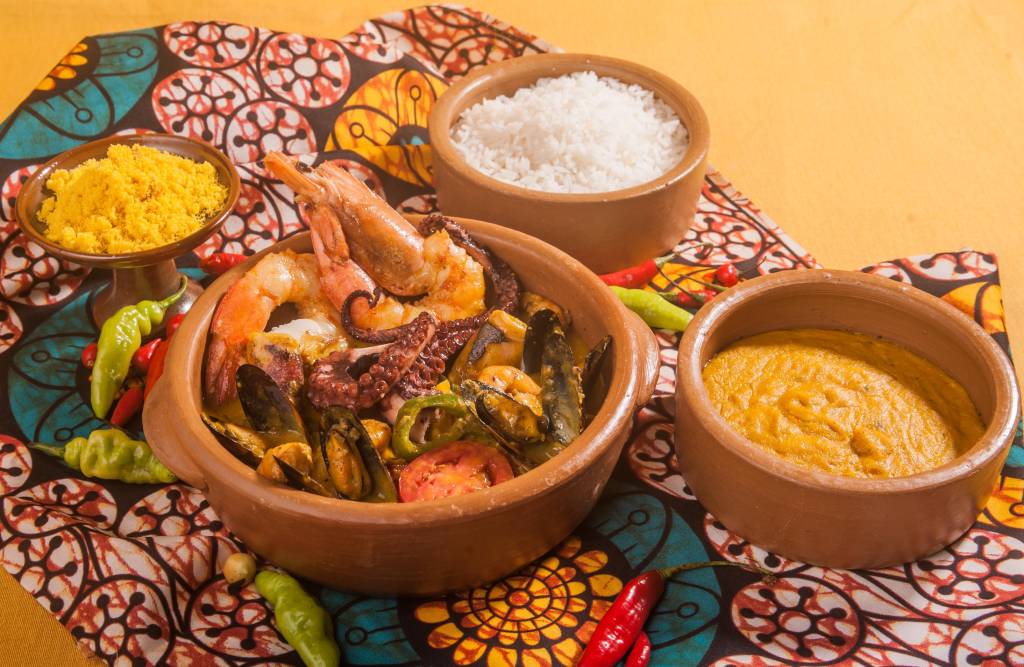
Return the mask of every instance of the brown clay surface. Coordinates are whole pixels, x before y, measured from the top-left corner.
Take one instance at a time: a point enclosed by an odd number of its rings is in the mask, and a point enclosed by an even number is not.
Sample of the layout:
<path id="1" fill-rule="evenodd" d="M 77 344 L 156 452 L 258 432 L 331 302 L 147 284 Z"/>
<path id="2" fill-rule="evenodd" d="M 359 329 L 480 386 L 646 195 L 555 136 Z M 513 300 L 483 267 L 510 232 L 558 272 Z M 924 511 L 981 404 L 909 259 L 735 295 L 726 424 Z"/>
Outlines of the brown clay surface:
<path id="1" fill-rule="evenodd" d="M 630 266 L 665 252 L 681 239 L 691 224 L 706 169 L 709 134 L 708 121 L 697 99 L 669 77 L 641 65 L 603 56 L 576 54 L 543 54 L 503 61 L 480 69 L 460 80 L 443 94 L 432 109 L 428 125 L 433 156 L 433 175 L 440 208 L 446 213 L 487 220 L 536 236 L 568 253 L 599 274 Z M 649 88 L 678 114 L 690 134 L 688 149 L 679 164 L 656 180 L 630 188 L 605 193 L 563 194 L 535 191 L 511 185 L 485 175 L 469 166 L 454 147 L 448 132 L 463 110 L 484 99 L 507 95 L 542 78 L 586 70 Z"/>
<path id="2" fill-rule="evenodd" d="M 745 282 L 701 309 L 682 338 L 677 373 L 676 449 L 683 475 L 702 504 L 724 524 L 753 543 L 787 557 L 828 567 L 863 568 L 886 566 L 915 560 L 953 541 L 971 525 L 993 489 L 1020 415 L 1019 396 L 1009 358 L 983 330 L 955 308 L 913 287 L 858 272 L 811 270 L 780 273 Z M 939 366 L 966 389 L 987 427 L 979 442 L 949 463 L 929 471 L 894 479 L 869 479 L 844 477 L 807 469 L 772 454 L 736 433 L 710 402 L 701 379 L 702 368 L 715 353 L 736 340 L 764 332 L 793 328 L 841 329 L 879 336 L 904 346 Z"/>
<path id="3" fill-rule="evenodd" d="M 599 279 L 577 262 L 544 243 L 511 230 L 472 220 L 459 220 L 477 239 L 508 262 L 526 286 L 570 308 L 575 330 L 588 345 L 609 334 L 614 337 L 614 360 L 609 392 L 601 410 L 582 435 L 561 454 L 527 474 L 484 491 L 449 499 L 408 504 L 375 504 L 329 499 L 276 485 L 260 477 L 226 451 L 200 420 L 200 379 L 209 323 L 220 296 L 259 256 L 225 274 L 208 288 L 178 329 L 170 349 L 165 373 L 145 405 L 144 426 L 148 441 L 161 460 L 186 481 L 206 491 L 211 505 L 229 528 L 252 549 L 287 570 L 330 586 L 375 595 L 428 595 L 477 585 L 504 575 L 533 560 L 565 538 L 592 508 L 611 473 L 627 436 L 635 409 L 652 395 L 658 366 L 658 349 L 651 331 L 621 305 Z M 304 232 L 270 248 L 310 251 L 309 235 Z"/>

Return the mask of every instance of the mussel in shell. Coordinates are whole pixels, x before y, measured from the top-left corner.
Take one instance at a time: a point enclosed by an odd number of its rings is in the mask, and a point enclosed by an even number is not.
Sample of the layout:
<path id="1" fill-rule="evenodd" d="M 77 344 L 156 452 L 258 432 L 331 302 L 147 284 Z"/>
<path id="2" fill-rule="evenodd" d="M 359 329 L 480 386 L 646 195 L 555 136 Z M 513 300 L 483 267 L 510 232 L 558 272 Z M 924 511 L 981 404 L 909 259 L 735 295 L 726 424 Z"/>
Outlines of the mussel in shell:
<path id="1" fill-rule="evenodd" d="M 248 354 L 254 365 L 258 366 L 268 374 L 287 396 L 295 399 L 305 381 L 303 362 L 299 349 L 299 345 L 294 338 L 286 334 L 262 332 L 253 336 L 249 345 Z"/>
<path id="2" fill-rule="evenodd" d="M 523 474 L 532 467 L 524 459 L 524 451 L 529 445 L 544 442 L 547 425 L 544 416 L 539 416 L 504 392 L 475 380 L 464 380 L 457 389 L 459 396 L 472 414 L 483 428 L 485 433 L 489 434 L 509 459 L 517 474 Z"/>
<path id="3" fill-rule="evenodd" d="M 571 326 L 571 318 L 569 312 L 554 302 L 547 298 L 531 292 L 524 292 L 521 298 L 521 310 L 528 321 L 533 315 L 542 310 L 548 310 L 554 313 L 557 317 L 564 330 Z"/>
<path id="4" fill-rule="evenodd" d="M 320 431 L 321 453 L 326 463 L 329 479 L 334 488 L 346 498 L 374 502 L 397 502 L 397 491 L 379 452 L 360 420 L 350 411 L 343 408 L 332 408 L 324 413 Z"/>
<path id="5" fill-rule="evenodd" d="M 542 442 L 546 436 L 547 427 L 546 418 L 537 415 L 530 409 L 507 394 L 496 389 L 485 387 L 476 394 L 474 405 L 478 419 L 504 439 L 521 444 L 530 444 Z"/>
<path id="6" fill-rule="evenodd" d="M 600 408 L 608 389 L 608 375 L 604 372 L 611 357 L 612 337 L 607 335 L 597 343 L 587 354 L 582 372 L 581 384 L 583 393 L 583 408 L 585 423 L 589 423 Z"/>
<path id="7" fill-rule="evenodd" d="M 551 332 L 556 329 L 562 331 L 557 315 L 549 309 L 543 309 L 533 313 L 529 320 L 523 343 L 522 367 L 525 372 L 532 375 L 541 372 L 541 358 Z"/>
<path id="8" fill-rule="evenodd" d="M 556 313 L 545 308 L 534 313 L 530 320 L 524 341 L 523 368 L 527 373 L 539 374 L 541 379 L 541 404 L 549 425 L 549 438 L 563 445 L 567 445 L 579 435 L 583 427 L 583 395 L 581 373 L 576 367 L 572 349 L 566 337 Z"/>
<path id="9" fill-rule="evenodd" d="M 224 438 L 228 448 L 233 454 L 248 465 L 255 467 L 261 462 L 268 448 L 268 443 L 262 435 L 251 429 L 226 420 L 203 410 L 201 416 L 205 424 L 213 431 Z"/>
<path id="10" fill-rule="evenodd" d="M 277 453 L 281 448 L 299 445 L 310 451 L 309 446 L 304 443 L 288 443 L 268 452 L 263 462 L 256 470 L 271 479 L 283 482 L 294 488 L 311 492 L 325 497 L 338 498 L 337 492 L 327 484 L 310 476 L 310 469 L 316 457 L 311 451 L 308 462 L 303 461 L 304 465 L 293 460 L 291 461 L 284 455 L 289 452 Z M 265 468 L 268 472 L 264 473 Z"/>
<path id="11" fill-rule="evenodd" d="M 280 441 L 306 441 L 301 417 L 294 403 L 271 377 L 262 369 L 250 363 L 238 367 L 236 378 L 238 397 L 245 415 L 253 429 L 261 433 L 275 436 Z"/>
<path id="12" fill-rule="evenodd" d="M 502 365 L 518 365 L 523 351 L 523 342 L 526 330 L 526 324 L 504 311 L 496 310 L 489 315 L 487 320 L 466 344 L 456 359 L 449 374 L 449 380 L 456 386 L 464 379 L 476 377 L 480 370 L 489 366 Z"/>

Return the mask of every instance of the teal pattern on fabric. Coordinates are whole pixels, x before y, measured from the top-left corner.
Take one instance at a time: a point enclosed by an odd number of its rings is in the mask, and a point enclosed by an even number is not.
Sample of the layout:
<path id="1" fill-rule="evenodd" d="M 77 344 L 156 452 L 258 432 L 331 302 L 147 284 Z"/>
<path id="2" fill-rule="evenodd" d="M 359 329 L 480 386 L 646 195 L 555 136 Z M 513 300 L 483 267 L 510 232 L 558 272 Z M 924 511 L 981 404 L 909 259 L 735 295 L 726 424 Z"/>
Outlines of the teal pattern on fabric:
<path id="1" fill-rule="evenodd" d="M 88 395 L 88 371 L 80 364 L 81 350 L 96 338 L 97 333 L 89 314 L 88 302 L 91 292 L 83 291 L 39 326 L 13 350 L 13 360 L 7 377 L 11 411 L 21 431 L 33 440 L 45 442 L 65 442 L 74 437 L 88 435 L 92 430 L 103 427 L 105 423 L 94 417 L 88 403 L 80 398 L 83 390 Z"/>
<path id="2" fill-rule="evenodd" d="M 709 554 L 688 524 L 664 501 L 641 488 L 613 478 L 597 507 L 586 520 L 587 525 L 608 536 L 635 569 L 632 575 L 623 577 L 623 581 L 644 571 L 690 562 L 704 561 L 717 557 Z M 651 660 L 657 663 L 672 664 L 697 664 L 707 651 L 715 634 L 715 622 L 720 613 L 721 588 L 712 568 L 679 573 L 667 583 L 665 593 L 644 627 L 656 648 Z"/>
<path id="3" fill-rule="evenodd" d="M 89 401 L 89 371 L 81 365 L 81 353 L 84 347 L 97 339 L 98 331 L 91 319 L 91 297 L 107 284 L 100 283 L 89 290 L 83 290 L 44 321 L 12 350 L 12 362 L 8 375 L 10 409 L 22 432 L 35 441 L 61 443 L 78 436 L 85 436 L 97 428 L 108 428 L 110 424 L 93 416 Z M 201 279 L 206 273 L 196 268 L 180 270 L 193 279 Z M 134 437 L 143 438 L 143 433 L 127 429 Z"/>
<path id="4" fill-rule="evenodd" d="M 91 139 L 106 135 L 145 95 L 156 76 L 158 48 L 156 30 L 147 30 L 114 34 L 86 39 L 82 57 L 89 59 L 75 70 L 75 78 L 69 81 L 71 88 L 65 88 L 62 81 L 56 81 L 52 90 L 36 91 L 30 101 L 18 109 L 0 127 L 0 158 L 13 159 L 43 158 L 69 149 Z"/>
<path id="5" fill-rule="evenodd" d="M 1024 421 L 1018 424 L 1016 436 L 1009 450 L 1005 465 L 1024 467 L 1024 446 L 1022 446 L 1022 437 L 1024 429 Z"/>
<path id="6" fill-rule="evenodd" d="M 334 619 L 336 637 L 348 665 L 387 665 L 417 662 L 420 658 L 409 642 L 398 617 L 398 602 L 394 599 L 368 598 L 331 589 L 322 589 L 321 602 Z"/>

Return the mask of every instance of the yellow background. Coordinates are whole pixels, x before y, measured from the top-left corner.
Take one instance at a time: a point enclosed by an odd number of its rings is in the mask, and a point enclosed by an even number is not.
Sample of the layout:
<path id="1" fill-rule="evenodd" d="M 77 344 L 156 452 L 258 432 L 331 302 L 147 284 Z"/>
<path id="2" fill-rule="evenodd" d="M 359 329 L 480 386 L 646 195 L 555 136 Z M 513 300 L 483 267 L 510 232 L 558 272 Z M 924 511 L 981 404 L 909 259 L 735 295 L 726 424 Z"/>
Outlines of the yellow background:
<path id="1" fill-rule="evenodd" d="M 968 247 L 998 252 L 1014 352 L 1024 360 L 1024 104 L 1024 4 L 1018 0 L 953 1 L 741 1 L 657 2 L 577 0 L 475 0 L 474 5 L 571 51 L 603 53 L 637 61 L 668 73 L 697 95 L 705 107 L 712 129 L 712 163 L 827 267 L 853 268 L 882 259 Z M 135 0 L 0 0 L 0 116 L 6 116 L 81 36 L 191 19 L 219 19 L 332 38 L 344 34 L 367 18 L 402 6 L 400 1 L 306 0 L 158 1 Z M 81 663 L 70 636 L 5 573 L 0 576 L 0 665 Z"/>

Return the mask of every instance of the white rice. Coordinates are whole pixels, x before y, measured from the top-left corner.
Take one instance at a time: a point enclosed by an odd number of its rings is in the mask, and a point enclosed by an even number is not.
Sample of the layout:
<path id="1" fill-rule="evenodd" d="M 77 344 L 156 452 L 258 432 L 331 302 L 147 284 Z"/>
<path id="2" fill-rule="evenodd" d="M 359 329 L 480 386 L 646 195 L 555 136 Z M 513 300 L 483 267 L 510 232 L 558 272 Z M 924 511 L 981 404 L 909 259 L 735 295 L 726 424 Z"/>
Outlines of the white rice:
<path id="1" fill-rule="evenodd" d="M 502 96 L 481 102 L 464 111 L 450 132 L 456 147 L 471 166 L 491 177 L 518 186 L 539 191 L 569 193 L 591 193 L 618 190 L 654 180 L 675 166 L 682 158 L 688 145 L 688 132 L 672 109 L 647 89 L 588 71 L 539 80 L 532 86 L 517 90 L 512 97 Z"/>

